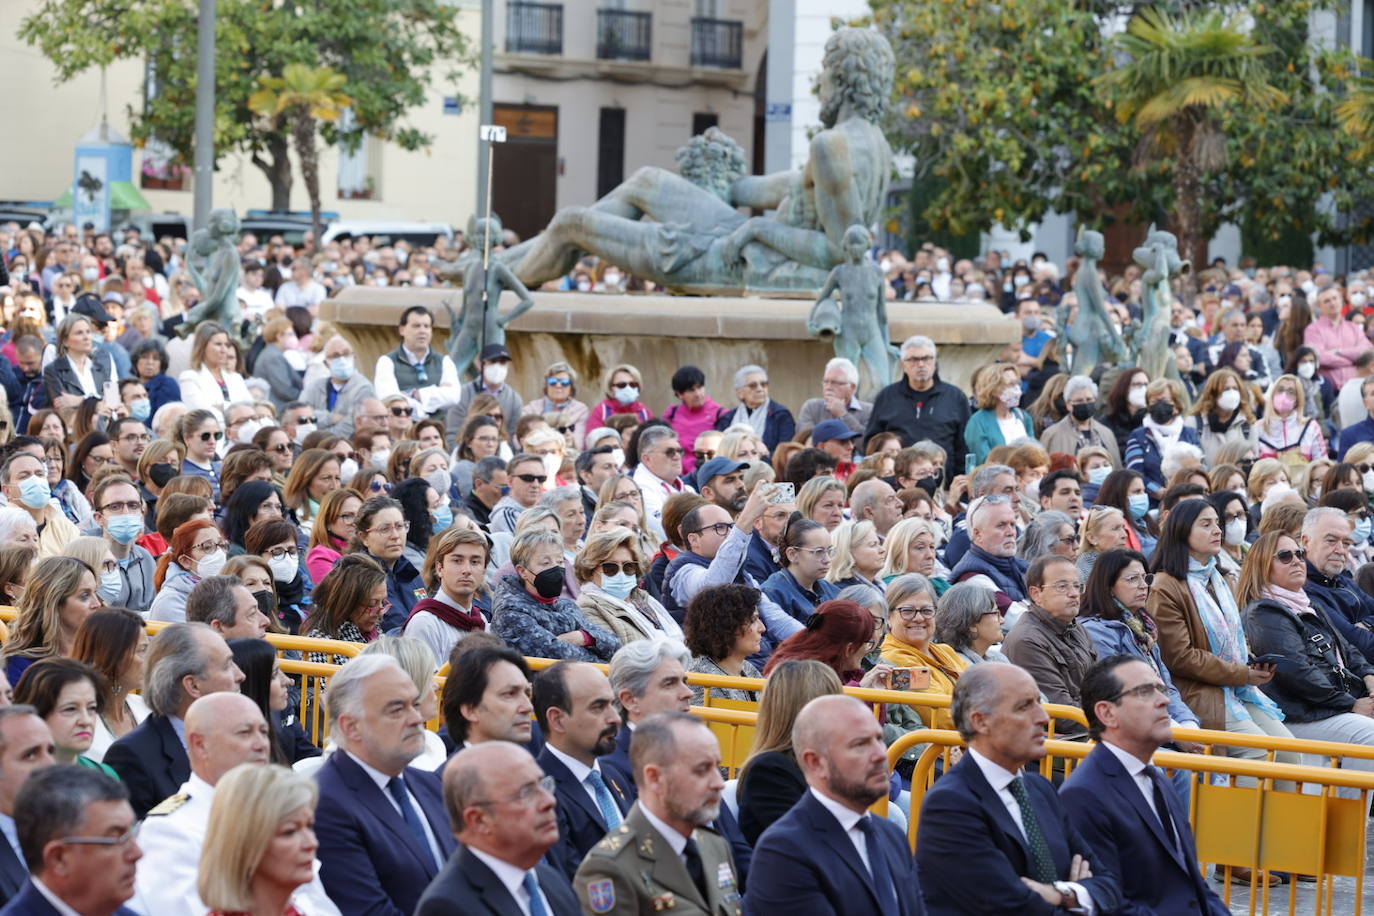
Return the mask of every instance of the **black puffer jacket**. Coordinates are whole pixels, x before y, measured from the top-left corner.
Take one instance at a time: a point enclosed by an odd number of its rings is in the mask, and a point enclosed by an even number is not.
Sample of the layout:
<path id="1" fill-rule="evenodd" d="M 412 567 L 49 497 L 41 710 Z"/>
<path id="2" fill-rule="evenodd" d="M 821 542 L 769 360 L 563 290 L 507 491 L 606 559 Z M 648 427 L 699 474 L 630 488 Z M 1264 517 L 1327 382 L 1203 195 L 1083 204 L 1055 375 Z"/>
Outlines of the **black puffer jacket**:
<path id="1" fill-rule="evenodd" d="M 1252 655 L 1278 654 L 1291 661 L 1292 665 L 1280 665 L 1272 681 L 1260 688 L 1281 707 L 1288 721 L 1313 722 L 1351 711 L 1355 700 L 1369 695 L 1362 678 L 1374 674 L 1374 669 L 1357 649 L 1341 636 L 1321 608 L 1314 604 L 1312 614 L 1297 614 L 1275 600 L 1261 599 L 1248 604 L 1242 615 L 1246 638 Z"/>

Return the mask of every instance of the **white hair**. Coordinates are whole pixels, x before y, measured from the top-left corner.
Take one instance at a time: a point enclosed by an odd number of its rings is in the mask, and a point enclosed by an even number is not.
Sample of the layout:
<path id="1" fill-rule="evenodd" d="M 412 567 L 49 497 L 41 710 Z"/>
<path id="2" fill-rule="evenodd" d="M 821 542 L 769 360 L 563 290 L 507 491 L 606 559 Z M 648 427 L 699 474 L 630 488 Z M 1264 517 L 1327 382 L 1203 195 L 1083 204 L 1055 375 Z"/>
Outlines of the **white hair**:
<path id="1" fill-rule="evenodd" d="M 562 448 L 566 448 L 566 440 L 564 436 L 551 428 L 539 428 L 527 434 L 524 440 L 525 447 L 533 447 L 548 444 L 556 445 Z"/>
<path id="2" fill-rule="evenodd" d="M 900 351 L 903 355 L 909 350 L 920 348 L 929 348 L 938 359 L 938 351 L 935 342 L 929 337 L 922 335 L 913 335 L 905 340 L 900 347 Z"/>
<path id="3" fill-rule="evenodd" d="M 1089 376 L 1082 375 L 1073 375 L 1066 383 L 1063 392 L 1063 396 L 1065 400 L 1081 391 L 1088 391 L 1095 401 L 1098 396 L 1098 387 Z"/>
<path id="4" fill-rule="evenodd" d="M 386 669 L 393 668 L 404 673 L 404 670 L 394 656 L 381 654 L 358 655 L 347 661 L 329 680 L 325 695 L 330 730 L 337 742 L 343 739 L 338 727 L 339 718 L 344 715 L 361 716 L 362 691 L 366 679 Z"/>
<path id="5" fill-rule="evenodd" d="M 733 388 L 738 389 L 744 386 L 749 377 L 756 374 L 763 375 L 766 381 L 768 377 L 766 370 L 760 366 L 753 364 L 742 366 L 735 374 Z"/>
<path id="6" fill-rule="evenodd" d="M 1308 511 L 1304 517 L 1301 534 L 1305 537 L 1311 537 L 1322 522 L 1327 519 L 1337 518 L 1346 523 L 1348 528 L 1354 528 L 1345 510 L 1333 507 L 1318 507 Z"/>
<path id="7" fill-rule="evenodd" d="M 23 530 L 30 530 L 36 535 L 36 524 L 30 514 L 23 508 L 13 505 L 0 507 L 0 546 L 11 546 L 16 535 Z"/>
<path id="8" fill-rule="evenodd" d="M 167 417 L 179 410 L 183 413 L 188 412 L 191 408 L 183 402 L 179 401 L 172 401 L 164 404 L 155 412 L 151 420 L 151 427 L 156 434 L 165 423 Z"/>
<path id="9" fill-rule="evenodd" d="M 1300 502 L 1302 498 L 1296 489 L 1286 484 L 1276 482 L 1265 496 L 1261 504 L 1261 515 L 1277 504 L 1287 501 L 1291 501 L 1295 495 Z"/>
<path id="10" fill-rule="evenodd" d="M 859 371 L 852 361 L 842 357 L 834 357 L 825 364 L 824 372 L 828 373 L 833 369 L 838 369 L 844 372 L 847 382 L 853 385 L 857 385 L 860 380 Z"/>
<path id="11" fill-rule="evenodd" d="M 1176 473 L 1184 467 L 1187 459 L 1195 459 L 1199 468 L 1203 466 L 1204 455 L 1199 447 L 1190 443 L 1180 441 L 1172 443 L 1165 447 L 1162 455 L 1160 468 L 1162 475 L 1167 482 Z"/>

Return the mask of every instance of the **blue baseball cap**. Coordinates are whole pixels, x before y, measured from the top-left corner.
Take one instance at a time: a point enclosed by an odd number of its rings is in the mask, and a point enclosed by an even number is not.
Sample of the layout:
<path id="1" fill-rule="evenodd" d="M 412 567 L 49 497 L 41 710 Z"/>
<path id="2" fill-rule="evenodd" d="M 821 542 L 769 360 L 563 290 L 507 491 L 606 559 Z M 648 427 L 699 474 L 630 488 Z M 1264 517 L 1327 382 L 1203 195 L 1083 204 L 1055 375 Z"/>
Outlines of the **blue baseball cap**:
<path id="1" fill-rule="evenodd" d="M 715 457 L 706 462 L 697 472 L 697 479 L 702 486 L 715 477 L 734 473 L 749 466 L 749 462 L 735 460 L 723 457 Z"/>
<path id="2" fill-rule="evenodd" d="M 825 441 L 853 439 L 859 437 L 860 433 L 852 430 L 842 420 L 831 418 L 823 421 L 816 426 L 812 433 L 812 440 L 815 445 L 819 445 Z"/>

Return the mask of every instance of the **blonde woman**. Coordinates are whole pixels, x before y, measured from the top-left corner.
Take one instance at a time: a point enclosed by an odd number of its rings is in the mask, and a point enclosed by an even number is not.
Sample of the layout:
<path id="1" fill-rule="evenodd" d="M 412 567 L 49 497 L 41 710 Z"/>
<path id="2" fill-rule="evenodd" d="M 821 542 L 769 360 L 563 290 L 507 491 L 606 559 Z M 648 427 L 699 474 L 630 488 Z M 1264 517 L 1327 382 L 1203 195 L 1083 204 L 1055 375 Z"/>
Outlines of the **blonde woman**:
<path id="1" fill-rule="evenodd" d="M 938 597 L 951 587 L 946 577 L 948 571 L 938 561 L 937 550 L 941 533 L 937 524 L 930 520 L 919 518 L 908 518 L 899 522 L 890 530 L 885 543 L 886 553 L 885 564 L 879 575 L 886 586 L 899 576 L 909 573 L 918 573 L 930 580 Z"/>
<path id="2" fill-rule="evenodd" d="M 1324 457 L 1308 463 L 1298 470 L 1293 485 L 1304 498 L 1310 507 L 1315 507 L 1323 496 L 1322 485 L 1331 468 L 1335 466 L 1336 462 L 1329 458 Z"/>
<path id="3" fill-rule="evenodd" d="M 680 641 L 683 637 L 682 629 L 663 607 L 640 586 L 648 574 L 647 560 L 639 547 L 636 533 L 626 528 L 616 527 L 590 537 L 576 559 L 573 569 L 581 586 L 576 602 L 588 620 L 612 633 L 624 644 L 638 640 L 666 636 Z"/>
<path id="4" fill-rule="evenodd" d="M 1249 472 L 1246 485 L 1247 501 L 1253 504 L 1261 503 L 1275 485 L 1291 485 L 1288 470 L 1283 463 L 1272 457 L 1256 460 Z"/>
<path id="5" fill-rule="evenodd" d="M 1318 420 L 1304 415 L 1304 393 L 1301 381 L 1296 375 L 1281 375 L 1274 383 L 1265 397 L 1265 419 L 1259 424 L 1257 439 L 1260 458 L 1277 458 L 1286 466 L 1295 469 L 1326 455 L 1326 443 Z"/>
<path id="6" fill-rule="evenodd" d="M 979 409 L 970 417 L 963 432 L 965 443 L 975 465 L 983 465 L 990 450 L 1001 445 L 1008 445 L 1024 439 L 1034 439 L 1035 433 L 1031 415 L 1019 407 L 1022 396 L 1021 380 L 1017 368 L 1008 364 L 998 368 L 986 366 L 978 375 L 974 390 L 974 399 Z"/>
<path id="7" fill-rule="evenodd" d="M 182 396 L 181 400 L 191 408 L 212 410 L 221 418 L 226 405 L 242 401 L 251 403 L 254 399 L 243 378 L 237 371 L 237 352 L 224 329 L 213 322 L 204 321 L 197 326 L 193 340 L 190 363 L 191 367 L 180 374 L 178 380 Z"/>
<path id="8" fill-rule="evenodd" d="M 321 911 L 312 904 L 305 890 L 314 882 L 318 844 L 313 827 L 318 790 L 313 780 L 281 767 L 246 762 L 230 770 L 216 785 L 201 855 L 196 889 L 210 916 L 311 916 Z"/>
<path id="9" fill-rule="evenodd" d="M 563 422 L 574 427 L 571 434 L 574 448 L 581 450 L 584 446 L 590 412 L 588 406 L 577 398 L 578 373 L 567 361 L 557 361 L 548 366 L 544 372 L 543 396 L 533 399 L 524 405 L 521 411 L 521 416 L 544 415 L 554 413 L 561 415 Z"/>
<path id="10" fill-rule="evenodd" d="M 1090 510 L 1080 527 L 1080 541 L 1076 565 L 1082 577 L 1082 581 L 1086 582 L 1098 556 L 1106 550 L 1128 548 L 1128 525 L 1124 514 L 1120 509 L 1106 506 L 1097 506 Z"/>
<path id="11" fill-rule="evenodd" d="M 881 577 L 886 558 L 884 545 L 872 520 L 845 521 L 832 532 L 835 554 L 826 578 L 842 588 L 853 585 L 864 585 L 875 589 L 880 593 L 884 592 L 885 583 Z"/>
<path id="12" fill-rule="evenodd" d="M 634 416 L 640 426 L 654 417 L 653 412 L 640 400 L 643 389 L 642 375 L 634 365 L 620 364 L 611 368 L 606 374 L 604 386 L 605 398 L 592 408 L 586 424 L 586 432 L 590 432 L 608 424 L 609 419 L 615 415 L 626 414 Z"/>
<path id="13" fill-rule="evenodd" d="M 98 593 L 98 577 L 86 563 L 71 557 L 49 557 L 39 561 L 29 576 L 29 583 L 36 587 L 26 587 L 20 600 L 16 617 L 9 627 L 10 633 L 3 652 L 5 677 L 11 685 L 17 684 L 20 677 L 31 664 L 39 659 L 72 655 L 77 631 L 86 619 L 103 605 Z"/>
<path id="14" fill-rule="evenodd" d="M 766 459 L 768 451 L 761 437 L 750 430 L 741 430 L 733 427 L 726 430 L 717 449 L 717 456 L 739 461 L 760 462 Z"/>
<path id="15" fill-rule="evenodd" d="M 844 520 L 844 510 L 847 500 L 848 493 L 844 483 L 831 476 L 819 476 L 807 481 L 796 495 L 797 510 L 804 516 L 823 525 L 827 531 L 834 531 Z"/>

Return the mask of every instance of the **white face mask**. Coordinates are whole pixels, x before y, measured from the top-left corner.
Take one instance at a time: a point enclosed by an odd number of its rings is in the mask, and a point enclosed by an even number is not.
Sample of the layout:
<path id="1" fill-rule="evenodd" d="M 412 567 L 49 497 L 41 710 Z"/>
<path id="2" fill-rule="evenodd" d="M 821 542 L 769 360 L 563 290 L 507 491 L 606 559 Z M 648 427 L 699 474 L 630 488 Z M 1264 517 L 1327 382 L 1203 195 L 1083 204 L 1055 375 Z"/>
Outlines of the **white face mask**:
<path id="1" fill-rule="evenodd" d="M 384 469 L 388 463 L 391 453 L 390 449 L 373 449 L 371 452 L 370 463 L 374 468 Z"/>
<path id="2" fill-rule="evenodd" d="M 1362 474 L 1362 483 L 1365 491 L 1368 492 L 1374 493 L 1374 468 Z"/>
<path id="3" fill-rule="evenodd" d="M 617 468 L 620 468 L 624 466 L 625 458 L 625 453 L 623 449 L 619 448 L 613 448 L 611 452 L 611 456 Z"/>
<path id="4" fill-rule="evenodd" d="M 1350 295 L 1350 305 L 1358 307 L 1363 307 L 1367 301 L 1367 297 L 1365 293 L 1361 292 L 1355 292 Z"/>
<path id="5" fill-rule="evenodd" d="M 1138 408 L 1143 408 L 1146 404 L 1146 386 L 1134 387 L 1129 389 L 1128 398 L 1128 403 L 1132 406 Z"/>
<path id="6" fill-rule="evenodd" d="M 1240 406 L 1241 400 L 1240 392 L 1234 388 L 1221 393 L 1216 400 L 1216 404 L 1220 409 L 1228 411 L 1234 411 Z"/>
<path id="7" fill-rule="evenodd" d="M 1022 393 L 1019 387 L 1012 387 L 1003 390 L 1000 396 L 1002 403 L 1009 408 L 1014 408 L 1018 406 L 1021 399 Z"/>
<path id="8" fill-rule="evenodd" d="M 350 480 L 357 474 L 360 469 L 358 463 L 351 457 L 344 460 L 341 464 L 341 478 L 346 482 Z"/>
<path id="9" fill-rule="evenodd" d="M 548 478 L 548 484 L 551 488 L 555 485 L 555 479 L 562 466 L 563 460 L 561 456 L 556 454 L 546 454 L 541 456 L 545 472 Z"/>
<path id="10" fill-rule="evenodd" d="M 219 574 L 227 562 L 227 556 L 224 550 L 216 549 L 216 550 L 202 558 L 196 564 L 196 575 L 202 579 Z"/>
<path id="11" fill-rule="evenodd" d="M 1239 546 L 1244 543 L 1247 526 L 1245 519 L 1236 519 L 1226 523 L 1224 537 L 1226 545 L 1234 547 Z"/>
<path id="12" fill-rule="evenodd" d="M 251 443 L 254 436 L 262 428 L 262 424 L 256 419 L 251 419 L 241 424 L 237 437 L 240 443 Z"/>
<path id="13" fill-rule="evenodd" d="M 289 555 L 284 555 L 279 557 L 272 557 L 268 562 L 274 580 L 279 583 L 287 584 L 293 581 L 298 573 L 298 564 L 297 559 Z"/>
<path id="14" fill-rule="evenodd" d="M 314 432 L 316 428 L 314 424 L 301 423 L 296 426 L 295 437 L 296 444 L 303 447 L 304 441 L 310 434 Z"/>
<path id="15" fill-rule="evenodd" d="M 483 371 L 483 378 L 489 385 L 497 387 L 501 386 L 504 382 L 507 376 L 509 367 L 505 362 L 493 362 L 484 366 Z"/>
<path id="16" fill-rule="evenodd" d="M 1301 378 L 1306 379 L 1312 379 L 1316 372 L 1316 366 L 1314 362 L 1308 361 L 1304 361 L 1298 365 L 1298 373 Z"/>

